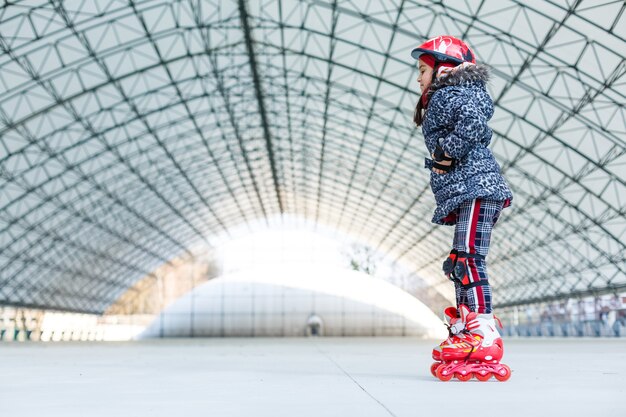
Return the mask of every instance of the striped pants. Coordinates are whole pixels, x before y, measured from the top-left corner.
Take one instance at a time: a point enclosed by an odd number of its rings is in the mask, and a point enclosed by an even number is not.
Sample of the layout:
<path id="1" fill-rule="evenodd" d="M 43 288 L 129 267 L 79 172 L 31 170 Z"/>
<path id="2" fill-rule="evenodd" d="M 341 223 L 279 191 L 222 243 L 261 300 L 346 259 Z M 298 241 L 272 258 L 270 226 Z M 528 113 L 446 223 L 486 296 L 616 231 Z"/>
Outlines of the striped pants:
<path id="1" fill-rule="evenodd" d="M 505 203 L 498 201 L 475 199 L 463 203 L 456 209 L 456 225 L 453 246 L 455 250 L 473 254 L 477 254 L 487 257 L 492 229 L 495 224 Z M 461 304 L 467 305 L 471 310 L 480 314 L 492 312 L 492 295 L 488 280 L 486 260 L 478 258 L 467 258 L 467 273 L 470 283 L 484 281 L 484 285 L 472 286 L 466 289 L 458 280 L 454 280 L 456 295 L 457 307 Z"/>

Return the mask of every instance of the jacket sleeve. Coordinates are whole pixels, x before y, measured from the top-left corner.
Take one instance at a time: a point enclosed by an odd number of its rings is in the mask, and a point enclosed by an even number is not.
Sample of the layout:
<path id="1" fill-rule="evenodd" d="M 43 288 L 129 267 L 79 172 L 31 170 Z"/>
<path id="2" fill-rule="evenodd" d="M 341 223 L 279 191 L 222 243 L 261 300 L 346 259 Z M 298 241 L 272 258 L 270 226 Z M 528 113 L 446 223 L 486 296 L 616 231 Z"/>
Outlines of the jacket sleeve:
<path id="1" fill-rule="evenodd" d="M 454 128 L 448 135 L 439 139 L 439 143 L 445 152 L 453 158 L 458 160 L 463 158 L 476 144 L 480 142 L 489 128 L 487 124 L 488 119 L 483 113 L 478 103 L 473 102 L 478 99 L 478 97 L 466 94 L 462 94 L 454 96 L 449 104 L 451 109 L 453 110 Z"/>

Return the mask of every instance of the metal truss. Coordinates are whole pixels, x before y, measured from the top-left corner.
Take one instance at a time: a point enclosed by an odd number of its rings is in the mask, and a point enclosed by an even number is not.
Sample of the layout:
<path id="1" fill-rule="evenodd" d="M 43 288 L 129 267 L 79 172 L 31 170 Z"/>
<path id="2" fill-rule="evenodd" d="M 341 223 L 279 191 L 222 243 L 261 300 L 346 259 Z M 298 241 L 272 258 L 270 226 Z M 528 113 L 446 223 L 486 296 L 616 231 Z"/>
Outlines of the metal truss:
<path id="1" fill-rule="evenodd" d="M 422 163 L 427 154 L 419 132 L 410 122 L 417 97 L 417 72 L 408 52 L 425 39 L 445 32 L 465 38 L 473 47 L 479 60 L 491 65 L 494 76 L 489 88 L 496 107 L 492 148 L 514 192 L 514 205 L 504 213 L 494 232 L 489 259 L 490 274 L 499 307 L 626 290 L 626 62 L 626 7 L 622 1 L 337 1 L 295 0 L 75 1 L 54 0 L 5 3 L 0 12 L 0 304 L 101 313 L 135 282 L 170 260 L 210 245 L 215 236 L 230 236 L 233 228 L 275 215 L 294 214 L 336 228 L 413 267 L 416 279 L 445 293 L 450 287 L 439 268 L 449 250 L 451 229 L 430 224 L 434 203 Z"/>

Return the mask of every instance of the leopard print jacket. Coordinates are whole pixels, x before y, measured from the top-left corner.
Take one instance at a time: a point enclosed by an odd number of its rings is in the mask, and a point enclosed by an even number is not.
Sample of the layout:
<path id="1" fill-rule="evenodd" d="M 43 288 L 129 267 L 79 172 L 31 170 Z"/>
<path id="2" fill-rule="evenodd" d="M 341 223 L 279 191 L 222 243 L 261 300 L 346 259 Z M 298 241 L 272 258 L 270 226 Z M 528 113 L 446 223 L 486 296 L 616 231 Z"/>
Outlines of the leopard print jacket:
<path id="1" fill-rule="evenodd" d="M 425 165 L 430 171 L 431 186 L 437 204 L 432 223 L 451 225 L 455 224 L 454 216 L 450 216 L 462 202 L 479 198 L 500 201 L 511 201 L 513 196 L 507 183 L 500 171 L 500 167 L 488 147 L 492 136 L 492 131 L 487 124 L 494 111 L 493 102 L 484 84 L 489 80 L 489 67 L 479 64 L 461 68 L 435 80 L 430 88 L 432 92 L 424 118 L 422 130 L 428 153 L 432 155 L 438 142 L 445 152 L 455 159 L 455 166 L 449 173 L 437 174 L 431 171 L 433 161 L 427 157 Z"/>

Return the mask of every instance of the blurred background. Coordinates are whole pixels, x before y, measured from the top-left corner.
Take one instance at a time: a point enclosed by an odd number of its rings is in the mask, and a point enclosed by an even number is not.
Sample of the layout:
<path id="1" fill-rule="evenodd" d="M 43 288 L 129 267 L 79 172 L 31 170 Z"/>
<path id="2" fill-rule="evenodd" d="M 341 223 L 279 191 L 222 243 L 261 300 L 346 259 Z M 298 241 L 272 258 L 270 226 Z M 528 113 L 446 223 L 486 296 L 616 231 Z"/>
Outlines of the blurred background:
<path id="1" fill-rule="evenodd" d="M 431 224 L 434 202 L 423 160 L 428 156 L 421 133 L 411 122 L 419 91 L 411 49 L 433 36 L 445 33 L 463 38 L 493 71 L 488 88 L 496 106 L 491 147 L 516 197 L 494 229 L 488 263 L 496 310 L 508 336 L 623 336 L 626 332 L 626 141 L 625 84 L 626 26 L 623 1 L 284 1 L 51 1 L 6 2 L 0 8 L 0 335 L 2 342 L 108 340 L 178 336 L 404 336 L 437 337 L 442 334 L 441 309 L 454 301 L 453 287 L 440 270 L 451 246 L 453 228 Z"/>

